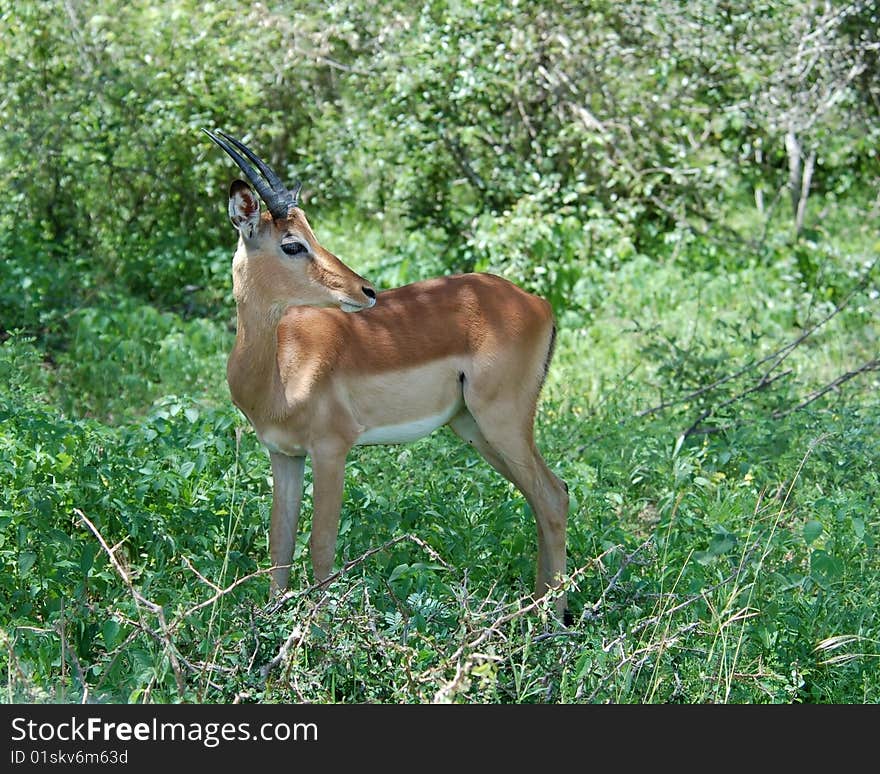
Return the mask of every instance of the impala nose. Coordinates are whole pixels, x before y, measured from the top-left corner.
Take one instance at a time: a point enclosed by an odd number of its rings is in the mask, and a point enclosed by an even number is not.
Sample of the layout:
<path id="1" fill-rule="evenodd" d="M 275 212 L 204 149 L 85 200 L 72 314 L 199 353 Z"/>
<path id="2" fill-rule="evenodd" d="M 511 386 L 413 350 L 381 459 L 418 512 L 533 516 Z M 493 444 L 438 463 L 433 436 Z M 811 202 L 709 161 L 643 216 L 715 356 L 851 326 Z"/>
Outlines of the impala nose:
<path id="1" fill-rule="evenodd" d="M 374 289 L 370 287 L 365 286 L 361 288 L 365 296 L 372 300 L 376 300 L 376 293 Z"/>

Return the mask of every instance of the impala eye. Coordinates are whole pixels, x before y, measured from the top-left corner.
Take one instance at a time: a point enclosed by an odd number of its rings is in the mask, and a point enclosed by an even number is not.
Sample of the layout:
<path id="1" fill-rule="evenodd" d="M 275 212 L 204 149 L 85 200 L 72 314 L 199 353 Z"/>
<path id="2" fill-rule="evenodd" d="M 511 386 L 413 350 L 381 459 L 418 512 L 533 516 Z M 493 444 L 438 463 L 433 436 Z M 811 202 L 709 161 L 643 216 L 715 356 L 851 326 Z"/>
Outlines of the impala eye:
<path id="1" fill-rule="evenodd" d="M 307 252 L 307 247 L 301 242 L 296 241 L 282 244 L 281 248 L 284 253 L 291 256 L 299 255 Z"/>

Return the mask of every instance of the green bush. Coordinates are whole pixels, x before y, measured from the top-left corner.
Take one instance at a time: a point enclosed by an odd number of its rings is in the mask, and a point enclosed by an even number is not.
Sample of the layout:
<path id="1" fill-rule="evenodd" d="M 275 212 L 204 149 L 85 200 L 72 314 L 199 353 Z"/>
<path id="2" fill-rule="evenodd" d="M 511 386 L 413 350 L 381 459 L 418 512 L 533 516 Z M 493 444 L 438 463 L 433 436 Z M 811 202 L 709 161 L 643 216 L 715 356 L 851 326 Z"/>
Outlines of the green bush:
<path id="1" fill-rule="evenodd" d="M 213 403 L 229 400 L 225 379 L 225 363 L 232 337 L 217 324 L 202 318 L 182 322 L 178 316 L 123 297 L 105 299 L 103 305 L 80 308 L 68 316 L 70 342 L 66 350 L 59 355 L 55 377 L 66 389 L 58 391 L 61 405 L 68 413 L 81 416 L 98 416 L 119 420 L 143 413 L 154 401 L 171 392 L 203 395 Z"/>

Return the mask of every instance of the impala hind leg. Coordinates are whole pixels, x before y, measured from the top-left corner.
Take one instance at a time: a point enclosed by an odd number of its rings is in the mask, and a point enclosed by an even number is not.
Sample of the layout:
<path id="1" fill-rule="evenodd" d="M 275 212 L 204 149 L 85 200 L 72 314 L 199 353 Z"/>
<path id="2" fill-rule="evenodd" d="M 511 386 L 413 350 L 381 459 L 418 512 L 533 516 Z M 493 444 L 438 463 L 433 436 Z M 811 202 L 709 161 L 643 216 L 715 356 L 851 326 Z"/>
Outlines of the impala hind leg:
<path id="1" fill-rule="evenodd" d="M 450 428 L 464 441 L 475 448 L 486 461 L 502 476 L 516 485 L 512 473 L 501 456 L 497 454 L 483 435 L 469 410 L 465 409 L 448 422 Z"/>
<path id="2" fill-rule="evenodd" d="M 469 412 L 460 414 L 449 423 L 452 429 L 465 440 L 472 444 L 496 470 L 513 483 L 523 493 L 536 519 L 538 542 L 538 556 L 535 589 L 535 597 L 543 596 L 551 585 L 555 584 L 566 569 L 566 538 L 569 497 L 566 485 L 552 473 L 534 443 L 531 423 L 534 412 L 532 408 L 511 408 L 498 401 L 484 402 L 472 393 L 469 401 L 467 385 L 464 396 Z M 567 625 L 571 621 L 564 593 L 556 602 L 557 613 Z M 524 417 L 525 421 L 511 423 L 511 417 Z"/>
<path id="3" fill-rule="evenodd" d="M 278 453 L 270 453 L 273 481 L 273 497 L 269 541 L 272 566 L 271 575 L 271 593 L 275 594 L 287 588 L 289 582 L 290 568 L 296 539 L 298 520 L 302 503 L 304 464 L 304 457 L 292 457 Z"/>

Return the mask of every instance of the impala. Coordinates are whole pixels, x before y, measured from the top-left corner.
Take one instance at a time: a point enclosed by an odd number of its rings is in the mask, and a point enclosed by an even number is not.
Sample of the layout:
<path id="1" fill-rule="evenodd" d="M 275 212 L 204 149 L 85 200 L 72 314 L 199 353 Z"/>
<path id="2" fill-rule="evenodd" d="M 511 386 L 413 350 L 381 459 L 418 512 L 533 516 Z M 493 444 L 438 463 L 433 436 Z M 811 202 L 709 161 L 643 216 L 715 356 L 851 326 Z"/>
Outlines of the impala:
<path id="1" fill-rule="evenodd" d="M 489 464 L 523 493 L 537 521 L 538 552 L 535 597 L 542 596 L 566 572 L 567 485 L 551 472 L 535 445 L 533 429 L 537 401 L 553 351 L 556 331 L 549 303 L 494 275 L 476 273 L 432 279 L 377 293 L 373 286 L 319 244 L 299 203 L 300 184 L 289 191 L 275 172 L 241 142 L 224 133 L 205 132 L 237 163 L 252 185 L 236 179 L 229 189 L 228 212 L 239 237 L 232 265 L 238 333 L 227 363 L 227 379 L 233 401 L 242 410 L 270 455 L 273 484 L 270 535 L 272 590 L 287 588 L 302 497 L 305 455 L 312 459 L 314 504 L 310 549 L 315 582 L 322 582 L 331 574 L 338 533 L 346 457 L 355 445 L 400 443 L 417 440 L 445 424 L 478 451 Z M 564 593 L 556 601 L 556 612 L 569 622 Z M 269 211 L 261 213 L 260 198 Z"/>

